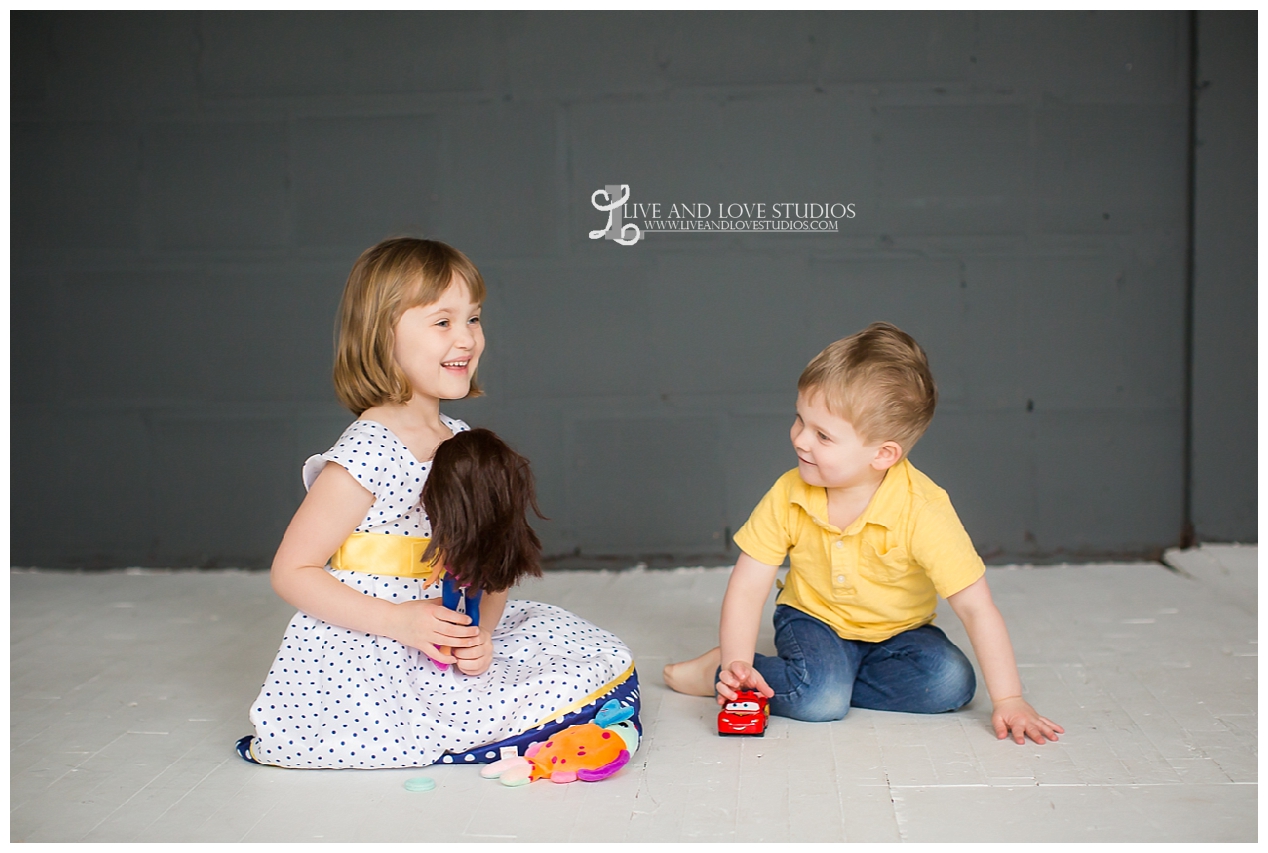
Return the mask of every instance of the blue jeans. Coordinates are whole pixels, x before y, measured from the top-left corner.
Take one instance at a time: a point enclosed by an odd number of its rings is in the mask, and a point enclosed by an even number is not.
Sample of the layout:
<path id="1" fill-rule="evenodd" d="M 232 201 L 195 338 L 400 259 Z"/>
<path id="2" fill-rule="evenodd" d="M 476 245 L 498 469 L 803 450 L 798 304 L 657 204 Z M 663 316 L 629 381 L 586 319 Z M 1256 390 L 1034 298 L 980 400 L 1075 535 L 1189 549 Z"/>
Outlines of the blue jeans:
<path id="1" fill-rule="evenodd" d="M 790 606 L 778 605 L 774 616 L 776 656 L 755 655 L 754 665 L 775 693 L 769 704 L 772 714 L 805 721 L 829 721 L 844 718 L 851 706 L 912 713 L 939 713 L 958 709 L 972 700 L 977 685 L 973 667 L 961 650 L 951 643 L 939 628 L 928 624 L 877 643 L 841 639 L 827 624 Z"/>

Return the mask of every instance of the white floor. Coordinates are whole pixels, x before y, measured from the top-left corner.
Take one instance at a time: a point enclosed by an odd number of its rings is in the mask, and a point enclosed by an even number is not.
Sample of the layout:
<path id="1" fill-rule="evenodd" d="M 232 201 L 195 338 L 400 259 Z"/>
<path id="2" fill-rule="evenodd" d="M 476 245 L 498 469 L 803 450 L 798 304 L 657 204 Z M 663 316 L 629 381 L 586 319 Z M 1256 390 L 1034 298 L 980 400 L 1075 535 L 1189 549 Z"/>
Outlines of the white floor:
<path id="1" fill-rule="evenodd" d="M 1172 569 L 1155 564 L 991 568 L 988 581 L 1009 624 L 1031 703 L 1067 728 L 1059 743 L 1041 747 L 994 739 L 984 690 L 964 712 L 928 717 L 855 710 L 840 723 L 806 724 L 775 718 L 765 739 L 720 738 L 713 734 L 714 703 L 668 692 L 658 676 L 664 662 L 696 654 L 713 644 L 726 569 L 555 573 L 524 586 L 516 595 L 558 603 L 619 634 L 635 651 L 643 687 L 645 742 L 628 767 L 606 782 L 507 788 L 464 766 L 391 771 L 291 771 L 245 764 L 232 752 L 235 739 L 249 731 L 246 715 L 292 611 L 272 594 L 266 574 L 239 572 L 62 573 L 13 570 L 11 577 L 11 841 L 1256 841 L 1257 830 L 1257 549 L 1252 546 L 1208 546 L 1167 556 Z M 437 780 L 432 793 L 407 793 L 402 783 L 421 774 Z M 968 650 L 958 621 L 946 610 L 938 623 Z"/>

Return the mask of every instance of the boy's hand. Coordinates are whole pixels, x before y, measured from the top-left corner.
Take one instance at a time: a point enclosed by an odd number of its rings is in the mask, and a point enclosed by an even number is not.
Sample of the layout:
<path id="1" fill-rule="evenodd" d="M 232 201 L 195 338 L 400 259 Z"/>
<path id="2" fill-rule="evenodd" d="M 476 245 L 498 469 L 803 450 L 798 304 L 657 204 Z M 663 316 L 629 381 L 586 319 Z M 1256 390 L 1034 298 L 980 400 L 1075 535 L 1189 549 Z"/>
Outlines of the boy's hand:
<path id="1" fill-rule="evenodd" d="M 452 650 L 458 670 L 467 675 L 474 676 L 484 673 L 491 664 L 493 656 L 493 645 L 491 633 L 483 627 L 479 627 L 478 644 L 472 646 L 455 648 Z"/>
<path id="2" fill-rule="evenodd" d="M 446 646 L 456 649 L 478 645 L 479 628 L 469 626 L 470 616 L 446 608 L 437 600 L 416 600 L 396 604 L 393 609 L 393 624 L 388 636 L 408 646 L 419 649 L 433 659 L 443 663 L 454 663 L 457 659 L 451 654 L 442 652 L 439 647 Z"/>
<path id="3" fill-rule="evenodd" d="M 716 686 L 718 704 L 724 704 L 729 701 L 735 701 L 738 690 L 745 689 L 756 691 L 766 698 L 773 698 L 774 692 L 766 683 L 760 673 L 749 664 L 737 661 L 720 671 L 719 676 L 719 681 Z"/>
<path id="4" fill-rule="evenodd" d="M 1058 741 L 1058 733 L 1064 733 L 1064 729 L 1057 724 L 1038 714 L 1028 702 L 1019 696 L 1006 698 L 994 703 L 992 718 L 992 724 L 998 739 L 1005 739 L 1011 731 L 1013 740 L 1019 744 L 1024 744 L 1027 735 L 1037 744 L 1044 744 L 1049 740 Z"/>

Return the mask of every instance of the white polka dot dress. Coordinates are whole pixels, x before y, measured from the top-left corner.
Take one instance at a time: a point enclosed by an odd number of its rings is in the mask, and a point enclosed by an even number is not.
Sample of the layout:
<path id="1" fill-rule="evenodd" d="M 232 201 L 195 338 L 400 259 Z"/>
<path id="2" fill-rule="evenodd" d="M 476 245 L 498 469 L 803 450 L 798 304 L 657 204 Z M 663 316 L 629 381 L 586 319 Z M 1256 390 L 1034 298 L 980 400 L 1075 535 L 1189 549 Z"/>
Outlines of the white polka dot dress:
<path id="1" fill-rule="evenodd" d="M 632 667 L 631 652 L 617 637 L 562 609 L 549 604 L 511 600 L 493 634 L 494 658 L 487 672 L 467 677 L 454 667 L 440 671 L 424 653 L 389 638 L 341 628 L 298 612 L 290 622 L 271 670 L 249 714 L 257 736 L 250 750 L 259 762 L 293 768 L 365 768 L 420 767 L 438 762 L 446 752 L 456 754 L 518 735 L 616 681 Z M 329 452 L 309 458 L 304 468 L 305 486 L 310 486 L 327 461 L 342 465 L 377 499 L 356 532 L 429 537 L 431 527 L 418 499 L 431 463 L 420 463 L 384 425 L 359 419 L 348 428 Z M 439 584 L 424 590 L 421 580 L 326 569 L 341 582 L 373 597 L 396 601 L 440 597 Z M 446 425 L 455 432 L 469 428 L 462 422 L 441 416 Z"/>

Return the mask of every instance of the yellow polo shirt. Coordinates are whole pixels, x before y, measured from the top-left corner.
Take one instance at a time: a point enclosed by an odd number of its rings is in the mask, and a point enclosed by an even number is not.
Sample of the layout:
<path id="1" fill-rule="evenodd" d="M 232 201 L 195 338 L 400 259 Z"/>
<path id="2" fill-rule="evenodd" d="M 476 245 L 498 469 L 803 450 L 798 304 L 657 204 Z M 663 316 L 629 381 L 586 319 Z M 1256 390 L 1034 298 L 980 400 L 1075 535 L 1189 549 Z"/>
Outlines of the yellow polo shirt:
<path id="1" fill-rule="evenodd" d="M 957 516 L 946 492 L 904 459 L 890 468 L 862 515 L 842 531 L 828 522 L 827 490 L 805 484 L 796 468 L 781 476 L 733 538 L 742 551 L 761 563 L 778 567 L 788 555 L 791 568 L 776 603 L 791 606 L 825 622 L 842 638 L 876 643 L 934 620 L 938 594 L 948 598 L 984 576 L 985 567 Z"/>

